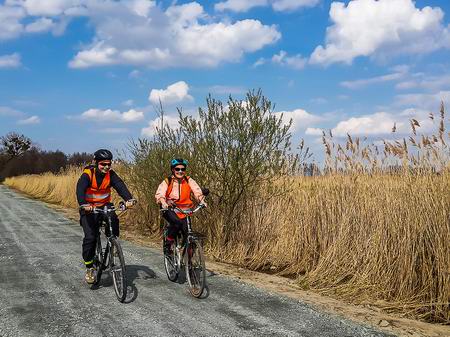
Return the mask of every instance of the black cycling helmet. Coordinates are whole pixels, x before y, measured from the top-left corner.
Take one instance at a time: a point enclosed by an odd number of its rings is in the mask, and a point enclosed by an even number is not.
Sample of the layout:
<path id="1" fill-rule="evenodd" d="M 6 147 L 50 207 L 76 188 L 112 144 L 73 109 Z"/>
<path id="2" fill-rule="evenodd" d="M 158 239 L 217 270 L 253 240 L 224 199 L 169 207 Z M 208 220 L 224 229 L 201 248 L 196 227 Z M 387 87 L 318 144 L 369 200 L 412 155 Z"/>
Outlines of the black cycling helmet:
<path id="1" fill-rule="evenodd" d="M 182 166 L 187 167 L 188 163 L 188 161 L 184 159 L 176 158 L 171 160 L 170 165 L 171 170 L 178 165 L 184 165 Z"/>
<path id="2" fill-rule="evenodd" d="M 112 154 L 109 150 L 105 149 L 98 149 L 94 154 L 94 160 L 97 162 L 105 160 L 111 160 L 113 159 L 113 155 Z"/>

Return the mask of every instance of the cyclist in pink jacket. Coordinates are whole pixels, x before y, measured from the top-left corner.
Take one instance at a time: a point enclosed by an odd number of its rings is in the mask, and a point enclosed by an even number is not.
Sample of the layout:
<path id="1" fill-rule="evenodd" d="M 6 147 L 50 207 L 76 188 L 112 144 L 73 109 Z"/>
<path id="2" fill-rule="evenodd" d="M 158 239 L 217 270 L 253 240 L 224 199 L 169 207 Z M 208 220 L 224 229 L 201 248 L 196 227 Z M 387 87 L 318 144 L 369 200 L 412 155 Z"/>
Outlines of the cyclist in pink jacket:
<path id="1" fill-rule="evenodd" d="M 188 163 L 186 159 L 174 159 L 170 161 L 171 176 L 163 180 L 156 191 L 155 197 L 156 201 L 164 211 L 163 214 L 164 219 L 169 223 L 168 228 L 168 234 L 165 248 L 164 246 L 165 253 L 171 253 L 166 250 L 170 249 L 171 245 L 179 231 L 182 231 L 183 235 L 185 236 L 187 229 L 186 216 L 169 208 L 171 206 L 175 206 L 181 209 L 188 209 L 194 207 L 194 202 L 192 199 L 192 195 L 196 202 L 203 202 L 204 197 L 202 191 L 202 190 L 195 180 L 185 174 Z"/>

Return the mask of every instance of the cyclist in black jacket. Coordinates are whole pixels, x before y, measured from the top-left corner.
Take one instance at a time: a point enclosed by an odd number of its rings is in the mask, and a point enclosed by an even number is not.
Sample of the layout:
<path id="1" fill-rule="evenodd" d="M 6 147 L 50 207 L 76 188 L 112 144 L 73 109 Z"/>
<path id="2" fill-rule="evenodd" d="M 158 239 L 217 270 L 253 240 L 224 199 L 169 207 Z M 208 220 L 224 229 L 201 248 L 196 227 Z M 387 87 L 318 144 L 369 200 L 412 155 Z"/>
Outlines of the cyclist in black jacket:
<path id="1" fill-rule="evenodd" d="M 80 205 L 80 223 L 84 232 L 84 237 L 82 247 L 82 255 L 86 268 L 85 281 L 90 284 L 95 281 L 95 271 L 93 267 L 93 258 L 95 254 L 96 240 L 99 229 L 98 215 L 91 213 L 94 207 L 101 207 L 111 202 L 111 187 L 115 189 L 118 193 L 126 202 L 126 206 L 129 208 L 133 206 L 135 202 L 130 192 L 125 184 L 122 180 L 111 168 L 113 156 L 109 150 L 101 149 L 94 153 L 94 157 L 95 165 L 89 166 L 85 168 L 77 183 L 76 191 L 78 204 Z M 119 236 L 119 220 L 116 214 L 112 212 L 112 227 L 114 235 Z"/>

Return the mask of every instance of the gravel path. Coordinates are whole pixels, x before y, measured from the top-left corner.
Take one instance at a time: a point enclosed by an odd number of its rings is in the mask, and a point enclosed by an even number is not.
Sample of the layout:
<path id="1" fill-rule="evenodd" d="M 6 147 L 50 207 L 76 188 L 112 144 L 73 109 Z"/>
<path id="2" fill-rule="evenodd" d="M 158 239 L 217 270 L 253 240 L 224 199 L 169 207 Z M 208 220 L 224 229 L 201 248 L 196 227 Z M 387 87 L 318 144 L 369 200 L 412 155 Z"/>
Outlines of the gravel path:
<path id="1" fill-rule="evenodd" d="M 229 278 L 208 272 L 209 296 L 201 300 L 190 297 L 185 284 L 172 283 L 166 277 L 161 253 L 157 250 L 122 241 L 127 268 L 129 296 L 124 304 L 118 302 L 114 293 L 111 278 L 105 274 L 100 287 L 93 291 L 83 282 L 84 270 L 81 258 L 82 231 L 80 225 L 64 217 L 41 202 L 25 198 L 4 186 L 0 185 L 0 337 L 19 336 L 121 336 L 333 336 L 388 336 L 383 333 L 319 311 L 301 302 L 264 291 Z"/>

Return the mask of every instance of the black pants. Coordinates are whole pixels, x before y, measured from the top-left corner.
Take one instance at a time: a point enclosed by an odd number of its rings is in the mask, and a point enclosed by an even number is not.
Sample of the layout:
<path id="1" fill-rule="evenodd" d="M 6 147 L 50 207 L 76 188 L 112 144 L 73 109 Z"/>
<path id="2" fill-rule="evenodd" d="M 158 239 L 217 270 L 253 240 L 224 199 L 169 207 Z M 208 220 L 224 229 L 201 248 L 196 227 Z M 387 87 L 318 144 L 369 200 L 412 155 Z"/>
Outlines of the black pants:
<path id="1" fill-rule="evenodd" d="M 85 263 L 88 267 L 93 264 L 90 263 L 93 259 L 95 255 L 96 243 L 97 236 L 99 232 L 101 216 L 104 216 L 100 214 L 86 213 L 82 211 L 80 215 L 80 224 L 82 227 L 84 232 L 84 236 L 82 246 L 82 256 Z M 113 234 L 118 237 L 119 235 L 119 220 L 116 214 L 111 212 L 112 226 Z M 107 234 L 110 228 L 105 228 Z"/>
<path id="2" fill-rule="evenodd" d="M 167 229 L 168 231 L 168 237 L 174 239 L 176 238 L 177 234 L 181 231 L 183 235 L 184 239 L 187 235 L 187 222 L 186 218 L 182 219 L 179 218 L 173 210 L 168 210 L 163 213 L 163 217 L 168 223 Z"/>

